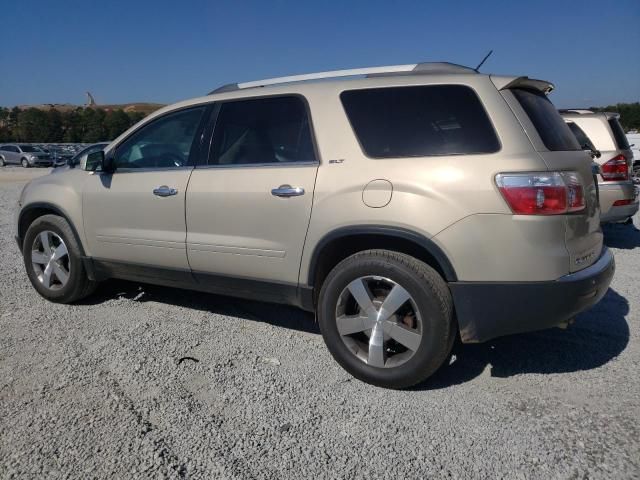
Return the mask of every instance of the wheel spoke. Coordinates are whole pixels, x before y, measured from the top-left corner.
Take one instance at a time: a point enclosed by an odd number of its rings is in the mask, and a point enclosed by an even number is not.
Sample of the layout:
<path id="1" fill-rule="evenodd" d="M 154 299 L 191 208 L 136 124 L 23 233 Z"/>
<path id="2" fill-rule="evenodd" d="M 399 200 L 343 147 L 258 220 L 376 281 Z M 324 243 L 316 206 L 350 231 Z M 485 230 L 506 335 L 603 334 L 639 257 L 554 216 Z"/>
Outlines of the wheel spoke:
<path id="1" fill-rule="evenodd" d="M 31 259 L 33 263 L 39 264 L 41 265 L 45 265 L 49 262 L 49 258 L 46 254 L 41 252 L 37 250 L 33 250 L 31 255 Z"/>
<path id="2" fill-rule="evenodd" d="M 69 273 L 62 267 L 59 265 L 54 263 L 53 266 L 53 272 L 55 276 L 60 282 L 63 285 L 65 285 L 69 277 Z"/>
<path id="3" fill-rule="evenodd" d="M 389 322 L 388 335 L 396 341 L 410 350 L 415 352 L 419 347 L 421 340 L 421 335 L 418 333 L 409 329 L 394 323 Z"/>
<path id="4" fill-rule="evenodd" d="M 68 254 L 67 248 L 65 244 L 61 243 L 55 250 L 53 256 L 53 260 L 58 260 Z"/>
<path id="5" fill-rule="evenodd" d="M 53 268 L 51 264 L 48 264 L 44 271 L 42 275 L 43 284 L 46 288 L 50 288 L 51 284 L 51 279 Z"/>
<path id="6" fill-rule="evenodd" d="M 342 335 L 347 335 L 361 332 L 372 328 L 373 326 L 368 316 L 358 315 L 343 315 L 336 318 L 338 331 Z"/>
<path id="7" fill-rule="evenodd" d="M 40 233 L 39 237 L 45 254 L 50 254 L 51 252 L 51 248 L 49 240 L 49 231 L 45 231 Z"/>
<path id="8" fill-rule="evenodd" d="M 370 314 L 374 313 L 376 310 L 374 305 L 372 301 L 371 295 L 369 290 L 363 279 L 359 278 L 351 282 L 348 286 L 349 291 L 352 295 L 360 307 L 361 311 Z"/>
<path id="9" fill-rule="evenodd" d="M 384 334 L 383 329 L 380 324 L 377 324 L 372 331 L 369 341 L 368 358 L 367 363 L 372 366 L 377 367 L 384 367 L 385 361 Z"/>
<path id="10" fill-rule="evenodd" d="M 391 290 L 380 307 L 379 320 L 388 320 L 405 302 L 411 298 L 407 290 L 396 283 Z"/>

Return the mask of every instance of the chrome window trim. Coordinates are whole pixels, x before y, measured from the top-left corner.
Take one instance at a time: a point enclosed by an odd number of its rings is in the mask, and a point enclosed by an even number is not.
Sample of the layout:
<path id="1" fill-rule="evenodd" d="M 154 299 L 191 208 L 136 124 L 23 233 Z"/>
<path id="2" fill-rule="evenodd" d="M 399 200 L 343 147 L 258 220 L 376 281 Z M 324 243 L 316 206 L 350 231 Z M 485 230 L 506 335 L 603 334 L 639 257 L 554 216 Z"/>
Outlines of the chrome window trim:
<path id="1" fill-rule="evenodd" d="M 223 169 L 246 168 L 260 167 L 258 168 L 269 167 L 274 168 L 281 167 L 285 167 L 289 168 L 294 167 L 319 166 L 319 161 L 296 161 L 294 162 L 275 162 L 255 163 L 233 164 L 221 165 L 217 164 L 211 165 L 199 165 L 194 168 L 199 169 Z"/>

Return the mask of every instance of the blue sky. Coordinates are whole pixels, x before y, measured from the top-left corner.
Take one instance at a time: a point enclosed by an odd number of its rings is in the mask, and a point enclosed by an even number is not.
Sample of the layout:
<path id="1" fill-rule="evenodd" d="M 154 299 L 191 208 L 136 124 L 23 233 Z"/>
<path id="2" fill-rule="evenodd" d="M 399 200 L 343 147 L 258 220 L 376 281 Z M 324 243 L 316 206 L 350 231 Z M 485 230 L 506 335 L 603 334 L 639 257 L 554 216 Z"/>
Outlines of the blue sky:
<path id="1" fill-rule="evenodd" d="M 0 11 L 0 105 L 43 103 L 84 103 L 84 91 L 91 91 L 99 104 L 141 101 L 168 103 L 203 94 L 224 83 L 323 70 L 431 61 L 448 61 L 475 66 L 489 49 L 495 52 L 482 69 L 488 72 L 525 75 L 555 82 L 557 89 L 551 98 L 560 107 L 600 105 L 640 100 L 640 0 L 503 2 L 409 1 L 232 1 L 127 1 L 5 0 Z"/>

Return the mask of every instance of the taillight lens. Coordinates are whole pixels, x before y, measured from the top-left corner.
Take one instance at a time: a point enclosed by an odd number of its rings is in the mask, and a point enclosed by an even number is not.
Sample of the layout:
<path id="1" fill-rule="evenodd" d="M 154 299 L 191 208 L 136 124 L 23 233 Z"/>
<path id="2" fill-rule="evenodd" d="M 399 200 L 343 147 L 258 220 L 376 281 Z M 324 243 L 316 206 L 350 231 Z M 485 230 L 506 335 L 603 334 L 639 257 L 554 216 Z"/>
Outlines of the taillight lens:
<path id="1" fill-rule="evenodd" d="M 583 210 L 586 206 L 583 186 L 577 174 L 573 172 L 548 172 L 543 173 L 505 173 L 496 175 L 496 183 L 501 193 L 515 214 L 528 215 L 551 215 L 564 214 Z"/>
<path id="2" fill-rule="evenodd" d="M 601 175 L 605 181 L 612 181 L 629 180 L 629 170 L 627 160 L 624 155 L 620 154 L 610 160 L 601 166 Z"/>

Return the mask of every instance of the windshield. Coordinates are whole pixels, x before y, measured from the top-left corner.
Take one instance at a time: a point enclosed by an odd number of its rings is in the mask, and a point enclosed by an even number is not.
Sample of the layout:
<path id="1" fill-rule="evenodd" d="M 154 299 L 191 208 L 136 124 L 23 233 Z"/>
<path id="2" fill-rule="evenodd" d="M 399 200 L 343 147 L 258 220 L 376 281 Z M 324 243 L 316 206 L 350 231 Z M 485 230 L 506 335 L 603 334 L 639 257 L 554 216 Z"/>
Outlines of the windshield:
<path id="1" fill-rule="evenodd" d="M 24 152 L 39 152 L 37 153 L 43 152 L 38 148 L 33 146 L 27 145 L 20 145 L 20 149 Z"/>

